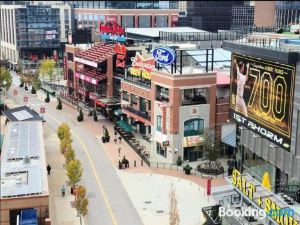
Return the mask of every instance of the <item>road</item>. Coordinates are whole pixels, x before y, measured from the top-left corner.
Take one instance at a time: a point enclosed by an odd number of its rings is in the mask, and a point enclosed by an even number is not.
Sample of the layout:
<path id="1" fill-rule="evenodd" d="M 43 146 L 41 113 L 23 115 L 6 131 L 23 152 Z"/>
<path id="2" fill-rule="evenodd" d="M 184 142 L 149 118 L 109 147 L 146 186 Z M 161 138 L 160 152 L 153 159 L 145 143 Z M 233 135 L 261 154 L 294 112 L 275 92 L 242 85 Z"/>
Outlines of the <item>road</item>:
<path id="1" fill-rule="evenodd" d="M 117 175 L 115 170 L 103 149 L 102 143 L 99 142 L 96 138 L 97 134 L 93 134 L 81 128 L 80 123 L 77 123 L 76 118 L 72 118 L 64 113 L 64 110 L 57 111 L 54 104 L 46 104 L 35 96 L 18 87 L 19 78 L 13 73 L 13 82 L 16 86 L 11 88 L 7 94 L 8 98 L 14 99 L 16 103 L 22 105 L 23 103 L 23 96 L 29 96 L 28 100 L 29 106 L 38 112 L 41 105 L 45 106 L 46 112 L 44 116 L 47 125 L 55 132 L 60 123 L 65 122 L 70 126 L 72 132 L 73 142 L 73 147 L 77 157 L 81 162 L 84 170 L 81 182 L 83 184 L 87 187 L 87 194 L 89 201 L 89 213 L 87 217 L 88 225 L 141 225 L 143 224 L 128 195 Z M 18 89 L 18 96 L 13 96 L 12 89 Z M 99 133 L 101 131 L 99 123 Z"/>

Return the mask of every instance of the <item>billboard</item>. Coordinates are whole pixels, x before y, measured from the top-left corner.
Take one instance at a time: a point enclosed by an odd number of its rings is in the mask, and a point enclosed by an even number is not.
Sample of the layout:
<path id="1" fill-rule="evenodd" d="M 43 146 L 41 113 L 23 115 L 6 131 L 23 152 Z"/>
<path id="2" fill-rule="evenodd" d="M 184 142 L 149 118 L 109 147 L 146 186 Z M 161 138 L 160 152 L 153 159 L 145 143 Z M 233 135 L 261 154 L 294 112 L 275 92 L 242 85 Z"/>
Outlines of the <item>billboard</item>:
<path id="1" fill-rule="evenodd" d="M 295 66 L 286 65 L 241 55 L 232 54 L 232 63 L 230 95 L 230 115 L 233 120 L 245 127 L 253 131 L 268 140 L 288 151 L 290 150 L 291 129 L 295 71 Z"/>

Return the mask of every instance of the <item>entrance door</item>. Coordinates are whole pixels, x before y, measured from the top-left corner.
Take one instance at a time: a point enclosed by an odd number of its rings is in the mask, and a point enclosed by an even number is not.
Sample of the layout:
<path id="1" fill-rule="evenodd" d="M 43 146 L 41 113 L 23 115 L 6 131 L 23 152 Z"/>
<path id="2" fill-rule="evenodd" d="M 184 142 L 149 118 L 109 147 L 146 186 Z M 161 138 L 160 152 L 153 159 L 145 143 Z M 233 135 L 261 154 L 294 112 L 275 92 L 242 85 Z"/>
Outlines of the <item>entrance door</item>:
<path id="1" fill-rule="evenodd" d="M 196 148 L 198 147 L 185 147 L 184 150 L 184 160 L 188 160 L 190 162 L 197 161 L 198 159 L 203 157 L 203 152 L 200 150 Z"/>
<path id="2" fill-rule="evenodd" d="M 146 134 L 146 126 L 142 123 L 139 124 L 140 128 L 140 133 L 142 134 Z"/>

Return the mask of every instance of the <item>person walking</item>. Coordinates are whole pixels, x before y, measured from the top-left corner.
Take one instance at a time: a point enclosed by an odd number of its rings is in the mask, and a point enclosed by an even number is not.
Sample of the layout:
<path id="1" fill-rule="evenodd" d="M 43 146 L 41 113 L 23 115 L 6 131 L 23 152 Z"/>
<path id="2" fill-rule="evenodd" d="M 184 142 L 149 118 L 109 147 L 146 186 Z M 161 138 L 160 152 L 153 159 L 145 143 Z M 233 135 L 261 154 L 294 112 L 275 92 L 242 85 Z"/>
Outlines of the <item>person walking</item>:
<path id="1" fill-rule="evenodd" d="M 65 193 L 66 189 L 64 185 L 63 184 L 61 188 L 62 196 L 63 198 L 65 195 Z"/>
<path id="2" fill-rule="evenodd" d="M 51 167 L 49 163 L 47 166 L 47 171 L 49 176 L 51 172 Z"/>
<path id="3" fill-rule="evenodd" d="M 122 138 L 120 134 L 119 138 L 119 142 L 121 145 L 121 142 Z"/>
<path id="4" fill-rule="evenodd" d="M 121 152 L 121 148 L 118 148 L 118 151 L 119 157 L 120 159 Z"/>
<path id="5" fill-rule="evenodd" d="M 114 140 L 115 144 L 117 144 L 117 135 L 115 135 Z"/>

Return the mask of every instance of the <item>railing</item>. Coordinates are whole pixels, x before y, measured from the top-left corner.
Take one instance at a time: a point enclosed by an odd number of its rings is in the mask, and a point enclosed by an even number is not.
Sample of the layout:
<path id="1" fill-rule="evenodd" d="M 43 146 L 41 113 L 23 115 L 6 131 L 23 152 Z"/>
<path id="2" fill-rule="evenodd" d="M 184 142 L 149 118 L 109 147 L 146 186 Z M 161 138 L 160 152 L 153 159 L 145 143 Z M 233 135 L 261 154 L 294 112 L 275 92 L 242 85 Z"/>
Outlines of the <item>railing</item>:
<path id="1" fill-rule="evenodd" d="M 124 109 L 141 117 L 150 121 L 151 121 L 151 116 L 147 114 L 147 112 L 140 111 L 128 106 L 124 106 L 123 109 Z"/>
<path id="2" fill-rule="evenodd" d="M 201 99 L 197 100 L 194 100 L 191 99 L 187 100 L 183 100 L 182 103 L 183 106 L 190 105 L 207 104 L 207 100 L 205 99 L 199 100 Z"/>
<path id="3" fill-rule="evenodd" d="M 148 89 L 151 89 L 151 83 L 147 84 L 139 81 L 134 80 L 131 78 L 125 77 L 124 76 L 123 81 L 133 84 L 134 84 L 141 87 Z"/>

